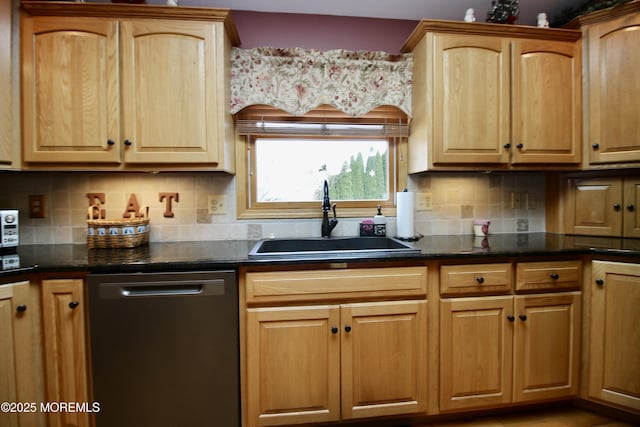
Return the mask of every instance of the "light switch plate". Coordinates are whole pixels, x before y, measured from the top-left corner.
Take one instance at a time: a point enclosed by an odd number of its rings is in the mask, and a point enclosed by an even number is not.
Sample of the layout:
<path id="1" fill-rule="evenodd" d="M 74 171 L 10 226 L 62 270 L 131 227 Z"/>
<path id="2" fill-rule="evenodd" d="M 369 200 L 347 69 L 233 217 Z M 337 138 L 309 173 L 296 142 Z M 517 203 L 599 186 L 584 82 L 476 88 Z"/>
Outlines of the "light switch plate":
<path id="1" fill-rule="evenodd" d="M 226 214 L 226 208 L 227 202 L 226 195 L 208 195 L 208 205 L 207 203 L 208 210 L 208 214 L 213 215 L 221 215 Z"/>

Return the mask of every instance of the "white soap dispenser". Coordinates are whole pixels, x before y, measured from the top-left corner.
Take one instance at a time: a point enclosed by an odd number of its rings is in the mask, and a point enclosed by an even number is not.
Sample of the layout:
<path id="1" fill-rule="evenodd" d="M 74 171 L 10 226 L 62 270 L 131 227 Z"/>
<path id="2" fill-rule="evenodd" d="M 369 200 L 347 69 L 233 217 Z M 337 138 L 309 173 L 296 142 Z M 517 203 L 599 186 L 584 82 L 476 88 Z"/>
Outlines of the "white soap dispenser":
<path id="1" fill-rule="evenodd" d="M 386 236 L 386 216 L 382 215 L 381 210 L 382 206 L 378 204 L 377 209 L 377 214 L 373 217 L 374 227 L 374 235 L 379 236 Z"/>

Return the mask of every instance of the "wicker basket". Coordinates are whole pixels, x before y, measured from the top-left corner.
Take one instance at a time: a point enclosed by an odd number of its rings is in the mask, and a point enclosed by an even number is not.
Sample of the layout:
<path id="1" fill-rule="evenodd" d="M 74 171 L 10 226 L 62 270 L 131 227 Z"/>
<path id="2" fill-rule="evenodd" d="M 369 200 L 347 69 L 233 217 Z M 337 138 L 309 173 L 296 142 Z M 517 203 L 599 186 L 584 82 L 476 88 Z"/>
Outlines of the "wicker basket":
<path id="1" fill-rule="evenodd" d="M 88 209 L 89 220 L 87 220 L 88 229 L 87 242 L 89 248 L 131 248 L 143 245 L 148 244 L 150 228 L 148 214 L 148 208 L 141 210 L 142 217 L 109 220 L 101 218 L 92 220 L 94 213 L 98 212 L 98 216 L 101 216 L 101 211 L 98 205 L 93 205 Z"/>

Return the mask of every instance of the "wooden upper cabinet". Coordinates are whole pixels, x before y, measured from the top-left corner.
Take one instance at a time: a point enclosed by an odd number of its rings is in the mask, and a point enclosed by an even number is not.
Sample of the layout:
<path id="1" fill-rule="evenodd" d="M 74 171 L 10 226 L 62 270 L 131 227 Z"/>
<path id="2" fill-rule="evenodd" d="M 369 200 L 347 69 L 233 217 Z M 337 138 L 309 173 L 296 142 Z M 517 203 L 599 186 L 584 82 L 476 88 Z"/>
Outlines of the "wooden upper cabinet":
<path id="1" fill-rule="evenodd" d="M 414 55 L 413 96 L 413 115 L 409 140 L 409 172 L 478 168 L 507 169 L 529 165 L 539 167 L 549 164 L 562 164 L 578 167 L 581 160 L 581 59 L 580 32 L 572 30 L 549 29 L 491 24 L 422 20 L 402 49 L 406 52 L 411 51 Z"/>
<path id="2" fill-rule="evenodd" d="M 601 179 L 572 179 L 569 200 L 569 209 L 573 220 L 569 232 L 576 234 L 611 236 L 620 236 L 622 231 L 622 180 L 617 178 L 605 178 Z"/>
<path id="3" fill-rule="evenodd" d="M 503 147 L 509 140 L 509 124 L 510 120 L 509 101 L 509 43 L 507 39 L 453 34 L 435 34 L 434 39 L 434 85 L 433 134 L 434 138 L 433 163 L 506 163 L 509 159 L 508 151 Z"/>
<path id="4" fill-rule="evenodd" d="M 625 178 L 623 182 L 623 233 L 624 237 L 640 237 L 640 179 L 630 178 Z"/>
<path id="5" fill-rule="evenodd" d="M 606 15 L 594 13 L 593 18 L 598 20 L 585 26 L 588 46 L 588 97 L 589 101 L 588 116 L 588 142 L 589 164 L 594 165 L 612 163 L 636 163 L 640 161 L 640 78 L 640 4 L 634 3 L 621 7 L 628 11 L 616 19 L 606 20 Z"/>
<path id="6" fill-rule="evenodd" d="M 122 69 L 122 107 L 123 137 L 132 143 L 124 147 L 125 162 L 146 163 L 215 163 L 219 162 L 218 143 L 218 97 L 223 95 L 222 88 L 217 88 L 216 70 L 220 61 L 216 54 L 215 46 L 219 28 L 209 23 L 182 21 L 155 20 L 151 21 L 126 21 L 121 23 Z"/>
<path id="7" fill-rule="evenodd" d="M 228 110 L 229 91 L 228 82 L 231 45 L 240 43 L 227 10 L 207 8 L 174 8 L 163 6 L 146 6 L 144 10 L 127 5 L 67 3 L 64 8 L 54 2 L 25 2 L 22 29 L 23 72 L 24 162 L 31 167 L 44 163 L 51 165 L 62 163 L 73 166 L 102 165 L 132 170 L 154 164 L 167 167 L 181 165 L 233 172 L 235 163 L 233 120 Z"/>
<path id="8" fill-rule="evenodd" d="M 513 113 L 512 163 L 579 163 L 582 144 L 581 95 L 581 66 L 580 45 L 574 42 L 517 39 L 513 43 L 513 71 L 512 75 Z"/>
<path id="9" fill-rule="evenodd" d="M 12 66 L 13 62 L 12 57 L 12 2 L 5 1 L 0 3 L 0 168 L 11 166 L 14 157 L 13 148 L 13 138 L 12 89 Z"/>
<path id="10" fill-rule="evenodd" d="M 115 142 L 119 140 L 118 69 L 117 23 L 112 20 L 88 18 L 35 17 L 25 16 L 22 21 L 23 145 L 25 162 L 118 162 L 120 156 L 118 146 Z"/>

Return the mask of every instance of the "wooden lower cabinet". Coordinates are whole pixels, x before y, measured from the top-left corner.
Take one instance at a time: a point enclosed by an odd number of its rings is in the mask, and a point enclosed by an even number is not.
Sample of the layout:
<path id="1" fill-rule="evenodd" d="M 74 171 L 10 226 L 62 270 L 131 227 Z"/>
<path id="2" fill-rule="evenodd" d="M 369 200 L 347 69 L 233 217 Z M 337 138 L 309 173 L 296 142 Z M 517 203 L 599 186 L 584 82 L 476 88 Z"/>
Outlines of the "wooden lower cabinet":
<path id="1" fill-rule="evenodd" d="M 426 301 L 392 301 L 386 302 L 307 306 L 254 308 L 247 310 L 246 369 L 247 427 L 335 421 L 346 419 L 390 415 L 419 413 L 426 411 Z"/>
<path id="2" fill-rule="evenodd" d="M 551 399 L 577 395 L 579 391 L 581 321 L 581 292 L 570 292 L 558 294 L 545 294 L 515 297 L 515 312 L 517 316 L 514 327 L 514 402 L 520 402 Z"/>
<path id="3" fill-rule="evenodd" d="M 601 401 L 635 411 L 640 412 L 640 315 L 638 309 L 640 305 L 640 264 L 594 261 L 592 269 L 591 294 L 591 302 L 589 386 L 588 391 L 589 397 Z"/>
<path id="4" fill-rule="evenodd" d="M 246 426 L 262 426 L 316 422 L 337 421 L 340 417 L 340 337 L 338 332 L 332 334 L 332 329 L 340 326 L 339 306 L 313 306 L 309 307 L 286 307 L 249 309 L 247 315 L 247 388 L 248 416 Z"/>
<path id="5" fill-rule="evenodd" d="M 42 303 L 44 350 L 44 359 L 46 379 L 46 402 L 75 402 L 84 403 L 88 401 L 86 339 L 85 334 L 85 313 L 83 293 L 84 279 L 51 279 L 42 281 Z M 89 414 L 85 412 L 49 412 L 48 427 L 89 427 Z"/>
<path id="6" fill-rule="evenodd" d="M 440 408 L 443 412 L 474 408 L 498 406 L 515 402 L 534 401 L 573 396 L 578 393 L 581 292 L 568 292 L 517 296 L 505 296 L 441 299 L 440 352 Z"/>
<path id="7" fill-rule="evenodd" d="M 505 317 L 512 314 L 513 297 L 503 297 L 484 297 L 451 299 L 441 300 L 440 349 L 440 411 L 446 411 L 507 403 L 511 401 L 512 387 L 512 361 L 513 339 L 512 326 Z"/>
<path id="8" fill-rule="evenodd" d="M 347 419 L 379 416 L 422 413 L 426 411 L 427 360 L 426 301 L 399 301 L 392 302 L 346 304 L 341 307 L 341 319 L 343 326 L 341 334 L 342 419 Z"/>
<path id="9" fill-rule="evenodd" d="M 38 311 L 31 306 L 29 296 L 30 281 L 19 282 L 0 285 L 0 340 L 0 380 L 0 402 L 10 402 L 18 404 L 36 404 L 36 374 L 33 361 L 34 344 L 32 336 L 33 324 L 39 320 Z M 3 410 L 0 416 L 0 425 L 8 427 L 16 427 L 37 426 L 39 408 L 27 407 L 22 409 L 15 407 L 12 412 Z"/>

